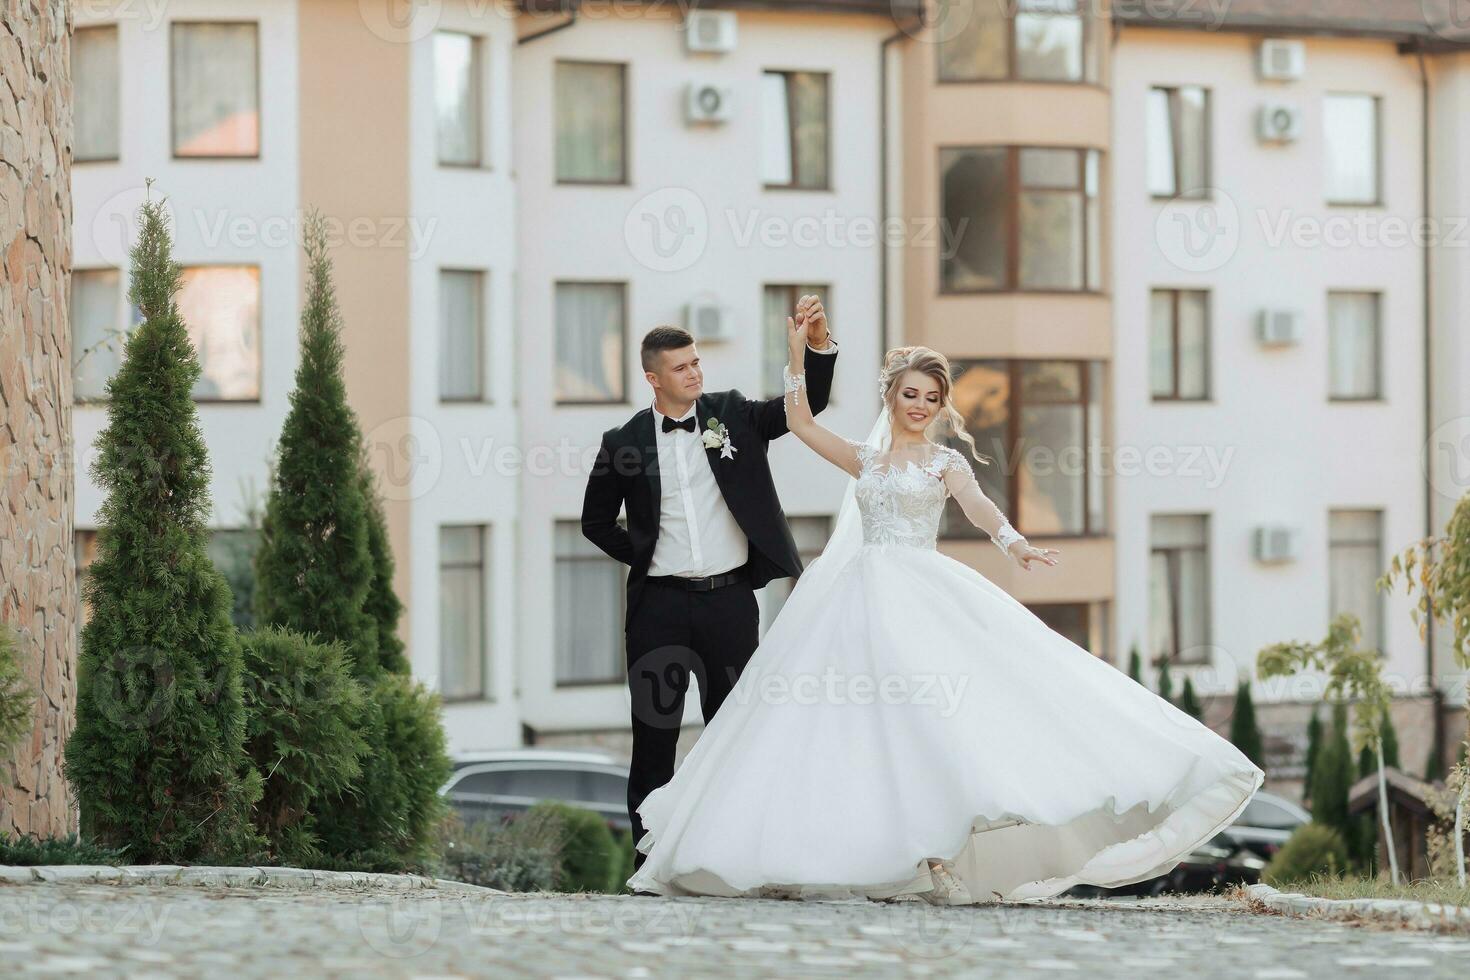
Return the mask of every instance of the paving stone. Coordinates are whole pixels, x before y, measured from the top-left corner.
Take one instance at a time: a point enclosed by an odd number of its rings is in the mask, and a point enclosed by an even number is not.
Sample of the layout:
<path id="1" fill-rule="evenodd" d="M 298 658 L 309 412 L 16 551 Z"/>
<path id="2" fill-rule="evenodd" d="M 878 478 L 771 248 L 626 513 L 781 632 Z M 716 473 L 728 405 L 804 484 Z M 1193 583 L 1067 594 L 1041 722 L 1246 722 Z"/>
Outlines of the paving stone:
<path id="1" fill-rule="evenodd" d="M 27 866 L 12 866 L 0 865 L 0 883 L 31 883 L 36 879 L 33 870 Z"/>

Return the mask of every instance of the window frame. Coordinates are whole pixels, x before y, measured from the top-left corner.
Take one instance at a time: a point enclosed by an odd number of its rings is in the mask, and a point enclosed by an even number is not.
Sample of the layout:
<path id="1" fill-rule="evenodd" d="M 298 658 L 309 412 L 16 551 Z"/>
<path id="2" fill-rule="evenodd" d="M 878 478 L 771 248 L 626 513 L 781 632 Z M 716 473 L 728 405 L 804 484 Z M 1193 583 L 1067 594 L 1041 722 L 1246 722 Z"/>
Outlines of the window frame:
<path id="1" fill-rule="evenodd" d="M 767 183 L 762 176 L 761 188 L 768 191 L 829 192 L 834 190 L 832 175 L 834 161 L 833 154 L 832 73 L 828 71 L 817 71 L 806 69 L 762 68 L 762 80 L 767 75 L 779 75 L 788 79 L 786 84 L 788 129 L 786 142 L 791 151 L 791 169 L 794 182 L 783 184 Z M 823 183 L 810 185 L 797 183 L 796 123 L 790 75 L 822 75 L 824 79 L 824 150 L 825 170 Z"/>
<path id="2" fill-rule="evenodd" d="M 552 123 L 551 130 L 553 183 L 557 186 L 612 187 L 631 187 L 632 180 L 630 159 L 631 121 L 629 110 L 629 98 L 630 80 L 629 63 L 625 61 L 609 61 L 580 58 L 554 58 L 552 65 Z M 565 63 L 619 68 L 621 81 L 620 104 L 621 129 L 622 137 L 620 144 L 620 179 L 563 178 L 558 170 L 556 147 L 556 115 L 559 95 L 556 75 L 558 66 Z"/>
<path id="3" fill-rule="evenodd" d="M 1089 408 L 1093 398 L 1091 365 L 1100 361 L 1084 358 L 1003 358 L 956 358 L 950 363 L 958 368 L 956 377 L 973 365 L 998 361 L 1006 365 L 1008 381 L 1007 417 L 1005 424 L 1006 460 L 1013 459 L 1015 448 L 1021 444 L 1021 416 L 1026 404 L 1021 396 L 1023 366 L 1029 362 L 1063 363 L 1075 366 L 1079 376 L 1079 399 L 1075 402 L 1039 402 L 1051 405 L 1077 405 L 1081 410 L 1081 444 L 1084 462 L 1083 471 L 1077 478 L 1081 484 L 1080 504 L 1084 529 L 1079 532 L 1025 532 L 1020 489 L 1020 466 L 1008 465 L 1005 474 L 1007 519 L 1031 541 L 1109 537 L 1107 515 L 1103 513 L 1101 526 L 1093 527 L 1092 475 L 1088 469 L 1088 448 L 1093 440 Z M 988 535 L 976 527 L 972 533 L 954 534 L 950 527 L 972 527 L 967 518 L 959 514 L 941 520 L 940 541 L 989 541 Z M 968 447 L 953 438 L 947 443 L 969 457 Z M 954 514 L 957 507 L 952 498 L 945 503 L 946 515 Z M 1097 393 L 1099 409 L 1107 411 L 1102 399 L 1104 392 Z M 1106 429 L 1106 418 L 1099 422 Z"/>
<path id="4" fill-rule="evenodd" d="M 75 54 L 75 37 L 85 32 L 109 32 L 112 36 L 112 42 L 116 52 L 117 77 L 115 81 L 114 100 L 112 107 L 116 122 L 117 135 L 116 148 L 112 156 L 95 157 L 77 155 L 74 138 L 73 166 L 80 164 L 115 163 L 120 162 L 120 157 L 122 138 L 122 118 L 121 79 L 123 71 L 121 45 L 119 26 L 117 22 L 95 22 L 76 26 L 73 31 L 72 54 Z"/>
<path id="5" fill-rule="evenodd" d="M 482 35 L 463 30 L 436 28 L 430 36 L 437 39 L 438 35 L 452 35 L 469 39 L 471 52 L 471 89 L 474 101 L 473 112 L 475 123 L 475 160 L 471 162 L 445 161 L 439 156 L 439 121 L 436 103 L 435 122 L 435 166 L 446 169 L 464 171 L 487 171 L 491 170 L 485 95 L 484 87 L 488 74 L 485 63 L 486 38 Z M 433 60 L 434 83 L 438 81 L 437 51 Z"/>
<path id="6" fill-rule="evenodd" d="M 1203 529 L 1203 543 L 1199 545 L 1157 545 L 1150 539 L 1148 552 L 1150 565 L 1155 554 L 1164 553 L 1170 598 L 1170 628 L 1172 652 L 1167 655 L 1158 655 L 1151 649 L 1148 653 L 1148 662 L 1156 666 L 1164 662 L 1177 666 L 1193 666 L 1208 665 L 1213 661 L 1208 651 L 1213 642 L 1214 621 L 1212 595 L 1213 582 L 1211 556 L 1212 521 L 1208 512 L 1172 513 L 1150 513 L 1150 522 L 1155 517 L 1187 517 L 1199 519 Z M 1181 604 L 1179 598 L 1182 594 L 1180 579 L 1182 564 L 1177 555 L 1187 551 L 1202 553 L 1204 622 L 1201 630 L 1202 642 L 1194 648 L 1201 651 L 1201 656 L 1184 660 L 1180 655 L 1180 643 L 1181 633 L 1179 615 Z M 1152 609 L 1148 620 L 1152 622 Z"/>
<path id="7" fill-rule="evenodd" d="M 1160 91 L 1165 93 L 1168 110 L 1170 152 L 1174 186 L 1173 193 L 1159 193 L 1149 189 L 1150 197 L 1157 202 L 1179 200 L 1208 201 L 1214 198 L 1213 177 L 1213 120 L 1214 112 L 1212 90 L 1209 86 L 1190 84 L 1149 85 L 1149 93 Z M 1184 89 L 1199 89 L 1203 94 L 1203 108 L 1202 185 L 1192 193 L 1180 189 L 1181 159 L 1180 122 L 1181 114 L 1179 92 Z"/>
<path id="8" fill-rule="evenodd" d="M 1150 399 L 1152 403 L 1172 403 L 1193 404 L 1213 402 L 1213 344 L 1212 290 L 1208 288 L 1192 287 L 1150 287 L 1149 317 L 1152 315 L 1152 298 L 1159 293 L 1168 294 L 1170 298 L 1171 316 L 1170 328 L 1172 351 L 1172 393 L 1164 395 L 1155 392 L 1150 378 Z M 1200 396 L 1184 396 L 1179 393 L 1181 372 L 1180 313 L 1181 300 L 1185 294 L 1197 294 L 1203 296 L 1204 324 L 1203 366 L 1204 390 Z M 1152 323 L 1149 323 L 1150 344 L 1152 340 Z"/>
<path id="9" fill-rule="evenodd" d="M 170 147 L 170 159 L 174 161 L 261 161 L 265 142 L 264 107 L 262 96 L 262 52 L 260 23 L 258 19 L 231 18 L 196 18 L 172 20 L 169 24 L 169 88 L 168 131 Z M 254 154 L 179 154 L 175 137 L 178 85 L 174 44 L 180 27 L 216 25 L 249 26 L 254 34 L 254 90 L 257 121 L 256 148 Z"/>
<path id="10" fill-rule="evenodd" d="M 1334 534 L 1334 515 L 1374 514 L 1375 537 L 1371 543 L 1374 549 L 1373 567 L 1380 570 L 1384 564 L 1387 511 L 1382 507 L 1328 506 L 1327 511 L 1327 587 L 1326 618 L 1330 624 L 1340 613 L 1335 613 L 1332 608 L 1333 579 L 1335 568 L 1334 553 L 1337 548 L 1364 548 L 1369 543 L 1352 537 L 1343 538 Z M 1370 599 L 1376 606 L 1376 636 L 1368 636 L 1363 628 L 1367 625 L 1360 622 L 1361 640 L 1373 650 L 1386 653 L 1387 639 L 1387 614 L 1386 593 L 1375 589 Z"/>
<path id="11" fill-rule="evenodd" d="M 628 280 L 580 279 L 559 279 L 552 281 L 552 307 L 553 331 L 555 331 L 557 312 L 557 290 L 562 285 L 586 285 L 619 286 L 622 299 L 622 317 L 620 371 L 621 397 L 614 399 L 563 399 L 556 390 L 555 368 L 557 363 L 553 359 L 553 406 L 558 407 L 576 407 L 619 406 L 630 404 L 631 392 L 631 377 L 629 367 L 629 358 L 631 335 L 630 315 L 631 309 L 630 284 Z M 554 341 L 552 357 L 556 357 L 556 345 Z"/>
<path id="12" fill-rule="evenodd" d="M 600 552 L 574 555 L 562 555 L 556 549 L 556 528 L 558 524 L 579 525 L 580 517 L 552 518 L 552 591 L 556 589 L 557 567 L 563 562 L 575 562 L 580 563 L 605 562 L 616 568 L 619 573 L 617 624 L 626 622 L 628 597 L 627 590 L 629 567 Z M 573 680 L 562 680 L 557 675 L 557 638 L 553 628 L 551 668 L 553 690 L 604 687 L 616 684 L 625 686 L 628 682 L 626 651 L 623 660 L 623 670 L 615 676 L 607 679 L 584 678 Z M 618 525 L 626 527 L 626 520 L 619 518 Z M 553 609 L 556 601 L 553 594 Z"/>
<path id="13" fill-rule="evenodd" d="M 478 396 L 446 397 L 443 393 L 442 384 L 436 382 L 438 403 L 442 405 L 475 405 L 486 406 L 494 404 L 490 388 L 490 373 L 485 362 L 491 350 L 488 341 L 487 297 L 490 274 L 488 270 L 461 266 L 439 266 L 436 272 L 436 298 L 438 316 L 443 317 L 444 289 L 444 273 L 471 275 L 477 279 L 477 299 L 476 308 L 478 315 L 475 327 L 478 337 L 479 355 L 476 360 L 476 368 Z M 437 352 L 438 358 L 446 356 L 441 343 Z M 436 374 L 442 370 L 442 359 L 436 364 Z"/>
<path id="14" fill-rule="evenodd" d="M 1003 76 L 982 78 L 964 78 L 946 77 L 943 73 L 943 61 L 937 50 L 944 42 L 936 43 L 934 84 L 941 85 L 1026 84 L 1080 86 L 1106 89 L 1102 79 L 1104 58 L 1094 49 L 1100 39 L 1094 33 L 1093 17 L 1090 3 L 1078 3 L 1078 12 L 1074 15 L 1039 12 L 1046 16 L 1061 18 L 1074 17 L 1082 22 L 1082 77 L 1076 80 L 1049 78 L 1035 78 L 1019 74 L 1016 39 L 1018 3 L 1007 3 L 1007 13 L 1002 19 L 1006 26 L 1006 71 Z M 974 0 L 977 4 L 987 0 Z"/>
<path id="15" fill-rule="evenodd" d="M 440 532 L 436 542 L 436 586 L 440 588 L 442 601 L 443 572 L 446 568 L 455 569 L 473 568 L 479 571 L 480 620 L 479 685 L 476 693 L 451 695 L 444 692 L 445 664 L 444 660 L 442 616 L 436 624 L 440 646 L 436 653 L 436 663 L 439 673 L 438 693 L 445 704 L 474 703 L 494 703 L 490 681 L 491 665 L 491 592 L 490 585 L 491 541 L 491 525 L 483 522 L 438 524 L 436 529 Z M 478 535 L 481 559 L 475 563 L 459 561 L 446 563 L 443 553 L 442 534 L 443 529 L 474 529 Z"/>
<path id="16" fill-rule="evenodd" d="M 1376 93 L 1352 91 L 1329 91 L 1323 93 L 1324 116 L 1322 134 L 1324 145 L 1324 193 L 1323 202 L 1328 207 L 1361 208 L 1385 207 L 1383 166 L 1385 157 L 1383 133 L 1383 96 Z M 1342 200 L 1332 198 L 1326 191 L 1326 143 L 1325 106 L 1327 101 L 1335 97 L 1371 99 L 1373 107 L 1373 151 L 1374 189 L 1373 198 L 1366 200 Z"/>
<path id="17" fill-rule="evenodd" d="M 191 397 L 195 405 L 262 405 L 265 395 L 266 358 L 265 317 L 265 269 L 259 261 L 219 261 L 215 262 L 176 262 L 182 280 L 183 274 L 195 269 L 244 268 L 256 270 L 257 299 L 257 328 L 256 341 L 259 352 L 256 375 L 256 396 L 252 398 L 235 398 Z M 195 354 L 198 360 L 197 348 Z"/>
<path id="18" fill-rule="evenodd" d="M 936 163 L 938 172 L 936 212 L 944 222 L 950 221 L 944 206 L 945 189 L 943 159 L 945 152 L 1001 149 L 1006 151 L 1005 232 L 1007 253 L 1005 257 L 1006 283 L 996 287 L 956 288 L 945 284 L 945 262 L 942 255 L 937 263 L 938 296 L 966 296 L 1011 294 L 1077 296 L 1105 296 L 1108 277 L 1105 267 L 1107 243 L 1104 212 L 1107 197 L 1103 167 L 1104 155 L 1099 148 L 1076 145 L 1041 146 L 1029 144 L 940 144 L 937 149 Z M 1059 194 L 1076 194 L 1080 200 L 1082 221 L 1080 266 L 1084 285 L 1079 289 L 1021 286 L 1020 277 L 1022 231 L 1020 218 L 1021 194 L 1027 190 Z M 1021 183 L 1021 153 L 1026 150 L 1071 151 L 1076 155 L 1078 183 L 1075 188 L 1025 188 Z M 1094 285 L 1087 282 L 1092 259 L 1090 241 L 1093 236 L 1088 213 L 1090 200 L 1096 202 L 1098 225 L 1095 236 L 1104 253 L 1097 256 L 1098 282 Z M 1096 154 L 1098 183 L 1097 194 L 1090 199 L 1086 191 L 1088 154 Z"/>
<path id="19" fill-rule="evenodd" d="M 1371 289 L 1329 289 L 1326 294 L 1327 338 L 1328 361 L 1327 366 L 1327 402 L 1335 404 L 1373 403 L 1385 401 L 1384 386 L 1384 364 L 1383 291 Z M 1334 340 L 1334 325 L 1332 317 L 1332 301 L 1334 296 L 1370 296 L 1373 301 L 1373 362 L 1374 376 L 1373 393 L 1366 395 L 1340 395 L 1333 392 L 1332 355 Z"/>

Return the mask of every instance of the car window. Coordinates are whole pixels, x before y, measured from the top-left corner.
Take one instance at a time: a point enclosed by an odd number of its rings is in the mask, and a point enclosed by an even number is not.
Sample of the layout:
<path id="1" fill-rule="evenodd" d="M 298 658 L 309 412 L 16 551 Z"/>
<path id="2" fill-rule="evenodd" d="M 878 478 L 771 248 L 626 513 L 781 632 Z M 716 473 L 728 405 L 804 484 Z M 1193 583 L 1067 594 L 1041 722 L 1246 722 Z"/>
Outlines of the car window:
<path id="1" fill-rule="evenodd" d="M 536 799 L 576 799 L 581 773 L 573 771 L 546 769 L 498 769 L 464 776 L 454 787 L 451 792 L 526 797 Z"/>
<path id="2" fill-rule="evenodd" d="M 1289 811 L 1267 800 L 1253 799 L 1247 806 L 1237 822 L 1247 826 L 1275 829 L 1293 829 L 1301 823 L 1300 819 Z"/>
<path id="3" fill-rule="evenodd" d="M 581 798 L 586 802 L 602 804 L 627 804 L 628 782 L 626 778 L 611 773 L 595 772 L 586 772 L 588 795 Z"/>

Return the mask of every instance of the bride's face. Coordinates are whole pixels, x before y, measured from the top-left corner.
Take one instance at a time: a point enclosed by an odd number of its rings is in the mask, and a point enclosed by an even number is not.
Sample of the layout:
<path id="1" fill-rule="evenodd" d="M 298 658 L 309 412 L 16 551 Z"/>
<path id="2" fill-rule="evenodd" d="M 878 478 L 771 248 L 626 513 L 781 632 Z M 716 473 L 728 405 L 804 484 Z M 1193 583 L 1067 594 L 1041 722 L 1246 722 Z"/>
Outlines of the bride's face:
<path id="1" fill-rule="evenodd" d="M 943 405 L 938 383 L 931 376 L 916 370 L 909 370 L 900 379 L 894 393 L 894 417 L 897 424 L 904 430 L 920 436 L 934 420 Z"/>

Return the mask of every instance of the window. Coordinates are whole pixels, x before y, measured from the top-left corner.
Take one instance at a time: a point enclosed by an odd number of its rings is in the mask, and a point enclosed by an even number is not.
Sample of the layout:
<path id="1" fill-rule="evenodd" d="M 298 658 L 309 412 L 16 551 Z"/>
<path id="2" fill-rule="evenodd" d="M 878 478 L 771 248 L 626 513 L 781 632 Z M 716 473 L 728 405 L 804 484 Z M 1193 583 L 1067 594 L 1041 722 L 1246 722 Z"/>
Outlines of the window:
<path id="1" fill-rule="evenodd" d="M 233 598 L 232 621 L 237 628 L 248 629 L 255 627 L 254 602 L 255 578 L 253 564 L 261 533 L 252 528 L 238 529 L 210 529 L 207 549 L 210 559 L 229 585 Z"/>
<path id="2" fill-rule="evenodd" d="M 1152 398 L 1156 401 L 1205 400 L 1209 395 L 1209 328 L 1208 315 L 1209 293 L 1201 290 L 1160 289 L 1151 292 L 1150 302 L 1150 381 Z"/>
<path id="3" fill-rule="evenodd" d="M 555 678 L 558 686 L 623 682 L 626 676 L 622 643 L 626 592 L 624 566 L 606 555 L 582 535 L 579 520 L 556 521 L 555 532 Z"/>
<path id="4" fill-rule="evenodd" d="M 938 76 L 940 81 L 966 81 L 1019 80 L 1075 82 L 1097 81 L 1097 59 L 1092 49 L 1092 22 L 1080 0 L 953 0 L 939 5 L 934 31 L 938 40 Z"/>
<path id="5" fill-rule="evenodd" d="M 437 145 L 438 162 L 442 165 L 478 167 L 482 161 L 481 116 L 481 80 L 483 76 L 479 40 L 473 36 L 461 33 L 439 32 L 434 35 L 433 47 Z"/>
<path id="6" fill-rule="evenodd" d="M 74 398 L 78 403 L 106 399 L 106 385 L 120 366 L 127 333 L 125 326 L 126 309 L 119 270 L 113 269 L 78 269 L 73 272 L 70 294 L 70 312 L 73 337 Z"/>
<path id="7" fill-rule="evenodd" d="M 625 65 L 570 61 L 557 61 L 555 69 L 556 127 L 556 180 L 562 183 L 625 183 L 627 179 Z"/>
<path id="8" fill-rule="evenodd" d="M 72 66 L 74 137 L 73 162 L 116 161 L 119 156 L 119 101 L 118 38 L 116 25 L 77 27 L 72 40 Z"/>
<path id="9" fill-rule="evenodd" d="M 767 71 L 763 80 L 764 136 L 762 162 L 762 176 L 765 186 L 810 189 L 827 189 L 829 185 L 830 130 L 829 121 L 828 75 L 824 73 Z"/>
<path id="10" fill-rule="evenodd" d="M 439 592 L 440 596 L 439 649 L 440 692 L 446 700 L 480 699 L 486 696 L 486 597 L 485 539 L 487 529 L 482 525 L 441 526 L 439 530 Z"/>
<path id="11" fill-rule="evenodd" d="M 1324 97 L 1324 116 L 1326 201 L 1331 204 L 1377 204 L 1380 200 L 1379 100 L 1375 96 L 1334 94 Z"/>
<path id="12" fill-rule="evenodd" d="M 1371 292 L 1333 292 L 1328 295 L 1329 398 L 1333 400 L 1368 400 L 1381 398 L 1381 340 L 1379 295 Z"/>
<path id="13" fill-rule="evenodd" d="M 1154 197 L 1208 197 L 1209 173 L 1209 90 L 1197 86 L 1182 86 L 1175 88 L 1156 87 L 1149 91 L 1146 120 L 1148 129 L 1147 172 L 1149 191 Z"/>
<path id="14" fill-rule="evenodd" d="M 1093 150 L 1004 147 L 941 148 L 940 155 L 942 211 L 947 231 L 956 241 L 951 253 L 941 259 L 941 290 L 947 292 L 1003 290 L 1070 291 L 1099 290 L 1101 285 L 1101 232 L 1098 200 L 1099 154 Z"/>
<path id="15" fill-rule="evenodd" d="M 250 401 L 259 399 L 261 382 L 260 344 L 260 283 L 258 266 L 201 266 L 183 268 L 181 289 L 177 295 L 177 306 L 203 370 L 193 389 L 193 397 L 200 401 Z"/>
<path id="16" fill-rule="evenodd" d="M 818 556 L 825 547 L 831 534 L 832 518 L 825 516 L 788 517 L 788 523 L 797 546 L 799 556 L 804 567 Z M 779 578 L 771 581 L 765 588 L 761 611 L 761 633 L 763 636 L 783 607 L 795 585 L 795 580 L 790 578 Z"/>
<path id="17" fill-rule="evenodd" d="M 1152 515 L 1150 528 L 1149 611 L 1149 649 L 1152 662 L 1199 663 L 1207 661 L 1209 636 L 1208 520 L 1206 515 Z"/>
<path id="18" fill-rule="evenodd" d="M 787 318 L 793 314 L 798 300 L 802 295 L 810 293 L 821 297 L 830 322 L 831 306 L 829 299 L 830 287 L 825 285 L 769 285 L 764 286 L 763 305 L 763 388 L 767 397 L 784 396 L 783 369 L 789 361 L 789 347 L 787 337 Z"/>
<path id="19" fill-rule="evenodd" d="M 1334 510 L 1329 513 L 1329 621 L 1346 612 L 1355 615 L 1361 625 L 1361 642 L 1367 649 L 1384 650 L 1383 598 L 1374 584 L 1382 571 L 1381 532 L 1382 512 L 1377 510 Z"/>
<path id="20" fill-rule="evenodd" d="M 258 73 L 258 29 L 255 23 L 173 23 L 171 39 L 172 76 L 172 143 L 174 156 L 212 158 L 257 157 L 260 149 Z"/>
<path id="21" fill-rule="evenodd" d="M 1100 454 L 1102 426 L 1102 366 L 1100 362 L 1033 360 L 952 361 L 957 374 L 952 398 L 980 452 L 992 461 L 988 466 L 974 461 L 966 444 L 954 439 L 949 444 L 970 458 L 980 486 L 1023 535 L 1094 535 L 1106 530 L 1102 469 L 1089 463 Z M 984 538 L 986 533 L 973 526 L 952 498 L 948 500 L 943 531 L 945 538 Z"/>
<path id="22" fill-rule="evenodd" d="M 625 285 L 621 283 L 559 282 L 555 287 L 556 349 L 556 401 L 560 404 L 593 403 L 618 403 L 626 400 L 626 318 Z"/>
<path id="23" fill-rule="evenodd" d="M 1028 608 L 1049 627 L 1075 644 L 1104 660 L 1108 660 L 1106 647 L 1108 604 L 1104 602 L 1050 603 L 1028 604 Z"/>
<path id="24" fill-rule="evenodd" d="M 441 401 L 480 401 L 485 399 L 484 372 L 484 327 L 483 314 L 484 274 L 477 271 L 441 270 L 439 278 L 439 386 Z"/>

